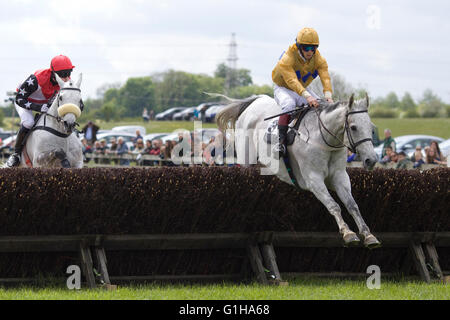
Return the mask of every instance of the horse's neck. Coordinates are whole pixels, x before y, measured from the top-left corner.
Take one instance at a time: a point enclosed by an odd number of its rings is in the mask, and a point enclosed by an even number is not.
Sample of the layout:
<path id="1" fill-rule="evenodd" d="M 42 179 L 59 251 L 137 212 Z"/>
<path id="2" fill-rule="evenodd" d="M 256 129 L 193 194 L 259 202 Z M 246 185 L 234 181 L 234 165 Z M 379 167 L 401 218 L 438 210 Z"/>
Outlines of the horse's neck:
<path id="1" fill-rule="evenodd" d="M 329 131 L 336 135 L 343 135 L 344 129 L 346 109 L 344 106 L 339 106 L 334 110 L 330 112 L 322 112 L 320 115 L 321 118 L 323 123 Z"/>

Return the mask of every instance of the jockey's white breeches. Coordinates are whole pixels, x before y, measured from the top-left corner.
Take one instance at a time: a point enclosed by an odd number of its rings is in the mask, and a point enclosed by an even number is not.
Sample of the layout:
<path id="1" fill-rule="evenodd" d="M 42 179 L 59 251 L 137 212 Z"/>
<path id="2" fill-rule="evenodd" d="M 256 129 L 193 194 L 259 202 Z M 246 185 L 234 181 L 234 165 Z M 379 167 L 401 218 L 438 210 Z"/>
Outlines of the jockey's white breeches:
<path id="1" fill-rule="evenodd" d="M 30 129 L 33 127 L 34 123 L 34 117 L 32 111 L 33 110 L 28 110 L 19 106 L 15 103 L 15 107 L 18 114 L 21 120 L 21 126 L 26 127 L 24 128 Z"/>
<path id="2" fill-rule="evenodd" d="M 297 107 L 303 104 L 307 104 L 306 98 L 287 88 L 278 86 L 274 83 L 274 97 L 277 104 L 281 107 L 283 112 L 288 112 L 293 110 Z M 318 99 L 318 96 L 313 92 L 307 89 L 306 89 L 314 98 Z"/>

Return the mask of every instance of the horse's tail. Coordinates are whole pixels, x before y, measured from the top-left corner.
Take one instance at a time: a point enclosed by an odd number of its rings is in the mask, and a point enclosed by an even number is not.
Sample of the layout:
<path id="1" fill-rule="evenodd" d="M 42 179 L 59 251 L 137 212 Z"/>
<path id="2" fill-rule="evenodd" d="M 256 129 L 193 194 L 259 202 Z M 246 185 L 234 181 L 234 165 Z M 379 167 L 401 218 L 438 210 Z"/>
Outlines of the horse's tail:
<path id="1" fill-rule="evenodd" d="M 220 111 L 216 116 L 216 122 L 218 127 L 220 131 L 224 132 L 228 129 L 235 129 L 235 124 L 239 117 L 246 109 L 250 104 L 260 97 L 259 95 L 254 95 L 250 97 L 243 99 L 237 100 L 239 99 L 231 99 L 222 95 L 218 95 L 224 97 L 230 101 L 233 101 L 229 105 Z"/>

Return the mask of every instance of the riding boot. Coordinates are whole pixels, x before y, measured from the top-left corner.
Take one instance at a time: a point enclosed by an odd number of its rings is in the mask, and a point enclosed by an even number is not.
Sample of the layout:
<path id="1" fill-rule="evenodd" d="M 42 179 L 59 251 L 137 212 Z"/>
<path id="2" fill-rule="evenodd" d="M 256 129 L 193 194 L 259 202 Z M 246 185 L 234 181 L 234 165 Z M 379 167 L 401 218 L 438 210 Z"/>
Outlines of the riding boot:
<path id="1" fill-rule="evenodd" d="M 280 157 L 285 157 L 287 154 L 286 138 L 287 136 L 288 127 L 290 120 L 290 116 L 289 114 L 285 114 L 280 116 L 278 123 L 279 142 L 275 145 L 274 150 L 275 152 L 279 152 Z"/>
<path id="2" fill-rule="evenodd" d="M 15 143 L 15 152 L 8 158 L 7 163 L 6 163 L 8 167 L 15 167 L 19 165 L 24 144 L 27 133 L 31 130 L 23 126 L 22 125 L 17 135 Z"/>

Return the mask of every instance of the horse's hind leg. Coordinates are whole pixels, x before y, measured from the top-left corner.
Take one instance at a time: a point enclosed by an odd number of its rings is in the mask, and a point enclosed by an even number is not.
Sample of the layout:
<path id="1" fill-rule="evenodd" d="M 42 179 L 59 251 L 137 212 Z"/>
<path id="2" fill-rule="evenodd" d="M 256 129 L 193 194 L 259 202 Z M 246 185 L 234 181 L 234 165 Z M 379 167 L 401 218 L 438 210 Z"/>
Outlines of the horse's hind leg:
<path id="1" fill-rule="evenodd" d="M 360 235 L 364 236 L 364 245 L 370 249 L 376 248 L 381 246 L 381 244 L 376 237 L 372 235 L 360 212 L 359 208 L 353 197 L 351 193 L 351 187 L 350 180 L 347 173 L 344 171 L 338 171 L 332 176 L 331 182 L 337 194 L 353 218 L 358 227 Z"/>
<path id="2" fill-rule="evenodd" d="M 341 213 L 341 209 L 339 206 L 329 193 L 323 179 L 319 174 L 311 173 L 307 180 L 308 188 L 316 197 L 328 210 L 335 219 L 339 228 L 339 231 L 343 237 L 345 245 L 349 246 L 358 245 L 360 240 L 354 232 L 350 230 L 350 229 L 343 219 Z"/>

